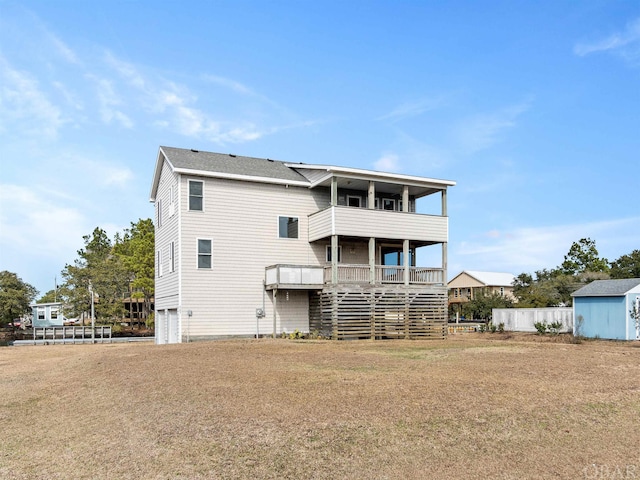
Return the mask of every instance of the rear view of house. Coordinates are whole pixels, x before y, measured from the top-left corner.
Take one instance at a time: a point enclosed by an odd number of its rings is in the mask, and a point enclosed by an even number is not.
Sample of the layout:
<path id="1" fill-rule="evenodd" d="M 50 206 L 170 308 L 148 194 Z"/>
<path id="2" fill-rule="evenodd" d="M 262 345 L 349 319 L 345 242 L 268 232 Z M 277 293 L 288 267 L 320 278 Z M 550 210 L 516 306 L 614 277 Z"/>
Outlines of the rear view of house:
<path id="1" fill-rule="evenodd" d="M 159 147 L 150 199 L 155 205 L 156 255 L 156 343 L 169 343 L 234 336 L 272 335 L 297 330 L 305 332 L 315 330 L 331 338 L 441 337 L 445 335 L 447 303 L 446 273 L 448 232 L 447 189 L 456 182 L 327 165 L 313 165 L 165 147 Z M 436 249 L 440 265 L 419 267 L 422 249 Z M 437 212 L 422 213 L 420 199 L 438 194 Z"/>
<path id="2" fill-rule="evenodd" d="M 599 280 L 588 284 L 573 293 L 574 325 L 574 335 L 579 334 L 588 337 L 596 337 L 606 339 L 629 340 L 640 339 L 640 326 L 633 317 L 640 311 L 640 278 L 633 279 Z"/>

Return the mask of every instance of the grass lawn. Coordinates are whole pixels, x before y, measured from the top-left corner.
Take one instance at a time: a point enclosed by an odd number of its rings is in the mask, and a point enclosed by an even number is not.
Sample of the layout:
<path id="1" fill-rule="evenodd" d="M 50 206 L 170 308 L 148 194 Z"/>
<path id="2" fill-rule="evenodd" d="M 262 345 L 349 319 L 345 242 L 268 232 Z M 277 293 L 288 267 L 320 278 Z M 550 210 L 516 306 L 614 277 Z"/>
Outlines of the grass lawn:
<path id="1" fill-rule="evenodd" d="M 405 479 L 640 478 L 640 342 L 588 341 L 577 345 L 526 335 L 463 334 L 440 341 L 342 341 L 240 340 L 161 346 L 142 344 L 31 346 L 0 348 L 0 478 L 219 479 L 227 478 L 354 479 Z"/>

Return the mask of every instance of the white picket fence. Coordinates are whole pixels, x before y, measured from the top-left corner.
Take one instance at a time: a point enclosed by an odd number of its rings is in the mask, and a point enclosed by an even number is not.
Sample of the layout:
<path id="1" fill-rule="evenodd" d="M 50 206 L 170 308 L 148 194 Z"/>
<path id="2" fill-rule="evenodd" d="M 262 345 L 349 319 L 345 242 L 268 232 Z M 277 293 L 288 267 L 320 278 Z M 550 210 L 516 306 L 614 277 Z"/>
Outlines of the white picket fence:
<path id="1" fill-rule="evenodd" d="M 562 327 L 559 331 L 563 333 L 573 331 L 573 309 L 570 307 L 555 307 L 551 308 L 524 308 L 492 309 L 492 323 L 497 326 L 503 322 L 505 331 L 532 332 L 537 332 L 534 324 L 540 322 L 550 324 L 554 322 L 562 322 Z"/>

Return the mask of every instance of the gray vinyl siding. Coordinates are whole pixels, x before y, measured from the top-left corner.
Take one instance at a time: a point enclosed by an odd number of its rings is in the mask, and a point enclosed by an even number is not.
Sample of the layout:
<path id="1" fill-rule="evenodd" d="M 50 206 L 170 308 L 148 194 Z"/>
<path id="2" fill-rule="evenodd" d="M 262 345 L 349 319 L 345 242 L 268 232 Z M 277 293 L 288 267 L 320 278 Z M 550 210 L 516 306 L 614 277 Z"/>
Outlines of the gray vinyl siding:
<path id="1" fill-rule="evenodd" d="M 178 175 L 173 173 L 165 160 L 162 169 L 156 199 L 156 209 L 158 201 L 162 199 L 162 225 L 158 227 L 156 218 L 155 238 L 156 264 L 158 260 L 157 252 L 161 251 L 162 267 L 163 276 L 158 277 L 159 265 L 155 266 L 156 275 L 155 288 L 155 309 L 160 310 L 170 308 L 177 308 L 179 301 L 179 274 L 180 256 L 179 227 L 178 182 Z M 170 262 L 170 242 L 175 244 L 174 253 L 175 271 L 171 273 Z M 169 194 L 173 195 L 174 210 L 172 214 L 170 205 L 172 198 Z"/>
<path id="2" fill-rule="evenodd" d="M 182 326 L 186 326 L 185 312 L 191 309 L 192 315 L 188 321 L 191 337 L 201 337 L 227 335 L 255 335 L 256 325 L 255 310 L 263 305 L 265 266 L 281 263 L 312 265 L 321 265 L 324 261 L 324 250 L 308 242 L 308 215 L 327 203 L 326 195 L 316 193 L 305 187 L 300 187 L 209 178 L 181 176 L 182 260 Z M 188 200 L 188 179 L 204 180 L 204 210 L 195 212 L 187 210 Z M 299 217 L 299 239 L 278 238 L 278 215 Z M 212 269 L 197 269 L 197 238 L 212 239 Z M 270 295 L 265 294 L 266 317 L 261 320 L 261 334 L 271 333 L 273 328 L 273 311 Z M 296 296 L 299 311 L 304 311 L 307 300 L 302 301 Z"/>

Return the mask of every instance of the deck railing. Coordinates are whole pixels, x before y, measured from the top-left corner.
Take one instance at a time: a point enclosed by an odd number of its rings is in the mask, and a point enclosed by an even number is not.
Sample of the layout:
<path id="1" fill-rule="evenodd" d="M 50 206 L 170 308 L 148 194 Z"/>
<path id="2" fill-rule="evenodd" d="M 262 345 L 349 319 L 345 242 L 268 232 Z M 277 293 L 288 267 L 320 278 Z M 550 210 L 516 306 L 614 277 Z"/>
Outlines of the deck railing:
<path id="1" fill-rule="evenodd" d="M 352 283 L 357 284 L 370 283 L 370 269 L 369 265 L 355 264 L 342 264 L 338 266 L 338 283 Z M 409 284 L 443 284 L 443 269 L 422 267 L 409 267 L 408 274 Z M 405 283 L 405 266 L 400 266 L 375 265 L 375 284 L 401 284 Z M 331 266 L 325 266 L 324 273 L 324 283 L 332 283 L 332 270 Z"/>

